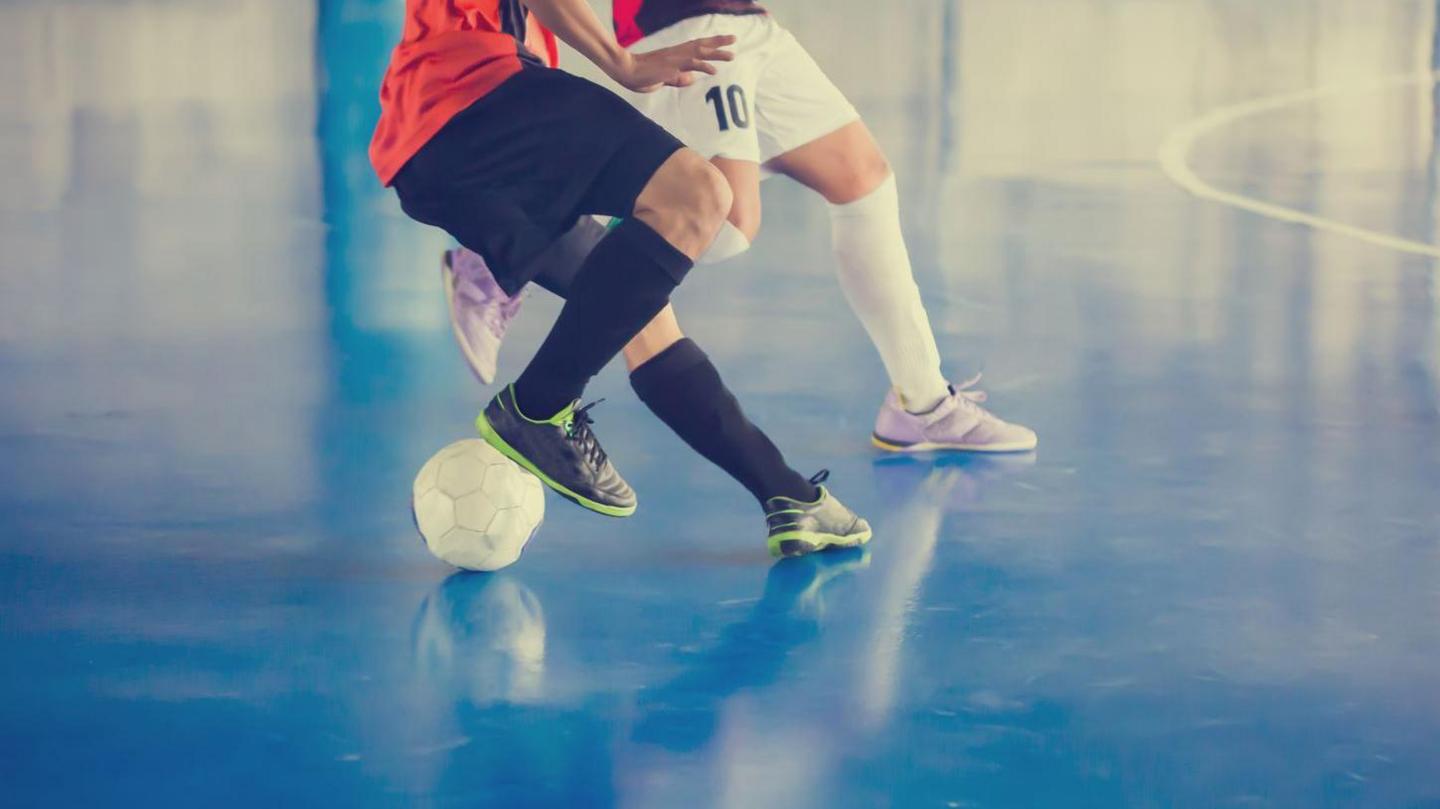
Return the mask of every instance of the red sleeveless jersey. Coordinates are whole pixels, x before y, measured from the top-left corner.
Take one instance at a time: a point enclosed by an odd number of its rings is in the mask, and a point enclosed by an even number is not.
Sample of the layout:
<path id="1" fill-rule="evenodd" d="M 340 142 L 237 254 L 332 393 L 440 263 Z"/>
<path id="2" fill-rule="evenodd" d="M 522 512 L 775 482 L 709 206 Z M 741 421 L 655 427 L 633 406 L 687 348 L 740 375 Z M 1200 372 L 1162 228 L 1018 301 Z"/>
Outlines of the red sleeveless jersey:
<path id="1" fill-rule="evenodd" d="M 617 39 L 621 45 L 627 47 L 646 36 L 685 19 L 710 14 L 754 14 L 765 13 L 763 8 L 751 0 L 613 0 L 612 13 Z"/>
<path id="2" fill-rule="evenodd" d="M 404 164 L 452 118 L 520 70 L 523 61 L 554 68 L 558 63 L 558 49 L 553 35 L 532 18 L 519 0 L 406 0 L 406 19 L 401 41 L 394 50 L 380 92 L 381 115 L 369 148 L 371 163 L 382 182 L 388 186 Z"/>

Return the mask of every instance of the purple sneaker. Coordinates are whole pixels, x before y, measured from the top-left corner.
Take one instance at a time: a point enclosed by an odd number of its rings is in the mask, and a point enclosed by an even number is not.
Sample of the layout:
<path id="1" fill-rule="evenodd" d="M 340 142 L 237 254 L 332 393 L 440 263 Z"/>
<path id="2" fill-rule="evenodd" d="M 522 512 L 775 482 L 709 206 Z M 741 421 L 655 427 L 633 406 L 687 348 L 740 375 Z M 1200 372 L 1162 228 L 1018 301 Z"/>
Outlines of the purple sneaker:
<path id="1" fill-rule="evenodd" d="M 510 323 L 518 312 L 525 295 L 524 291 L 512 298 L 501 289 L 481 256 L 462 247 L 444 252 L 442 263 L 443 282 L 453 333 L 470 368 L 483 384 L 491 384 L 495 379 L 499 349 Z"/>
<path id="2" fill-rule="evenodd" d="M 951 394 L 930 411 L 921 415 L 906 412 L 893 389 L 887 396 L 878 416 L 871 442 L 878 448 L 892 452 L 920 452 L 936 450 L 952 450 L 976 452 L 1021 452 L 1035 449 L 1037 442 L 1037 434 L 1025 427 L 1005 422 L 979 406 L 987 398 L 984 392 L 972 389 L 981 377 L 977 375 L 958 387 L 950 386 Z"/>

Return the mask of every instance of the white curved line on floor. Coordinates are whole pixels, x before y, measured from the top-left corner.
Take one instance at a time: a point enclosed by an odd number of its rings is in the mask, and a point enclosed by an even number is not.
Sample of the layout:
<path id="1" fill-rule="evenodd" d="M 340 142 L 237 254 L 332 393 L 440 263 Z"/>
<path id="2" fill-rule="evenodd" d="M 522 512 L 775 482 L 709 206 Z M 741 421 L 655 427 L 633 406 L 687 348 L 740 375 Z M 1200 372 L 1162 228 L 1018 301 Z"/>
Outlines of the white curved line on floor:
<path id="1" fill-rule="evenodd" d="M 1270 218 L 1303 225 L 1400 251 L 1440 258 L 1440 247 L 1357 226 L 1217 188 L 1200 179 L 1189 166 L 1189 156 L 1196 142 L 1215 130 L 1248 117 L 1333 96 L 1440 81 L 1440 70 L 1429 73 L 1411 73 L 1363 82 L 1338 84 L 1273 96 L 1219 109 L 1175 129 L 1165 139 L 1157 153 L 1157 158 L 1164 173 L 1183 188 L 1199 197 Z"/>

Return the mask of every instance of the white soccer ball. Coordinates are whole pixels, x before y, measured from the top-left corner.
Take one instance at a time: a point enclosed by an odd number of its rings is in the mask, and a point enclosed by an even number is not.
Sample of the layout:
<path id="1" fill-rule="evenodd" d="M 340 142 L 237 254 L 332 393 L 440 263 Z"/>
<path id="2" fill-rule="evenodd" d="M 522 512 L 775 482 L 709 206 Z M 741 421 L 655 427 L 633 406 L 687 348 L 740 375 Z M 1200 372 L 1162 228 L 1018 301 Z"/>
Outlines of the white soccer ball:
<path id="1" fill-rule="evenodd" d="M 429 550 L 440 559 L 464 570 L 494 571 L 512 564 L 542 523 L 544 514 L 543 486 L 537 478 L 479 438 L 458 441 L 440 450 L 423 465 L 413 484 L 413 511 L 415 522 Z"/>

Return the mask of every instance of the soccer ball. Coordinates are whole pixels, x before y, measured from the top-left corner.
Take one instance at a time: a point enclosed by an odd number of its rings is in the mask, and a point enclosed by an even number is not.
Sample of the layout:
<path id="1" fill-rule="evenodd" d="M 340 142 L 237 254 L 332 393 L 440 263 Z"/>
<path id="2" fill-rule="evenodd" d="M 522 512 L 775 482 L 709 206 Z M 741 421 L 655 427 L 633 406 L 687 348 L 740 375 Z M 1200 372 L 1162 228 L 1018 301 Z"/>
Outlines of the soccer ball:
<path id="1" fill-rule="evenodd" d="M 466 439 L 442 448 L 423 465 L 413 483 L 413 514 L 420 533 L 430 551 L 440 559 L 464 570 L 494 571 L 513 563 L 542 523 L 544 514 L 543 486 L 538 479 L 481 439 Z"/>

